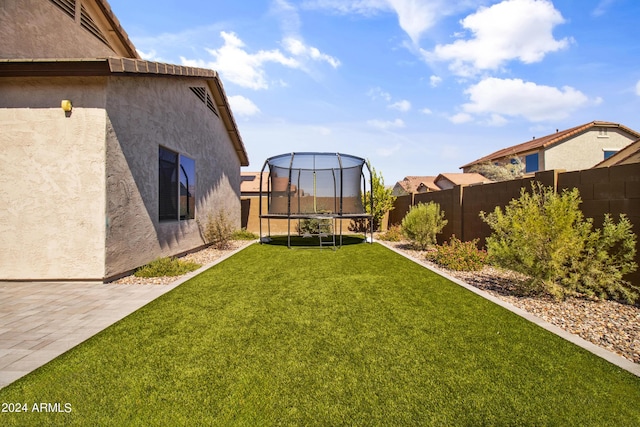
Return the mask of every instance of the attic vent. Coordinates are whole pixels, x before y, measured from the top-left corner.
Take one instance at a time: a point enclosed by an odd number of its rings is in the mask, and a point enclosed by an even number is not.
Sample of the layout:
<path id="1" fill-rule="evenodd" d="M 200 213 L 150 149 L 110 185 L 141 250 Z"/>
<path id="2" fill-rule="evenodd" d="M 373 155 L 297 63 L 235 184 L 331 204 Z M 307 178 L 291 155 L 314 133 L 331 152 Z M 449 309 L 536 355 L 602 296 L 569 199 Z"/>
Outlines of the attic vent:
<path id="1" fill-rule="evenodd" d="M 57 6 L 70 17 L 75 20 L 75 5 L 76 1 L 74 0 L 50 0 L 51 2 Z"/>
<path id="2" fill-rule="evenodd" d="M 81 26 L 87 30 L 106 45 L 109 46 L 108 41 L 100 29 L 95 23 L 91 17 L 87 12 L 84 6 L 81 6 Z"/>
<path id="3" fill-rule="evenodd" d="M 204 104 L 206 101 L 207 95 L 206 91 L 204 87 L 190 87 L 190 89 Z"/>
<path id="4" fill-rule="evenodd" d="M 207 95 L 206 104 L 209 109 L 217 116 L 219 117 L 214 105 L 214 103 L 208 93 Z"/>
<path id="5" fill-rule="evenodd" d="M 209 110 L 213 112 L 216 116 L 220 117 L 219 116 L 212 99 L 210 95 L 206 91 L 205 87 L 190 87 L 189 89 L 206 105 Z"/>

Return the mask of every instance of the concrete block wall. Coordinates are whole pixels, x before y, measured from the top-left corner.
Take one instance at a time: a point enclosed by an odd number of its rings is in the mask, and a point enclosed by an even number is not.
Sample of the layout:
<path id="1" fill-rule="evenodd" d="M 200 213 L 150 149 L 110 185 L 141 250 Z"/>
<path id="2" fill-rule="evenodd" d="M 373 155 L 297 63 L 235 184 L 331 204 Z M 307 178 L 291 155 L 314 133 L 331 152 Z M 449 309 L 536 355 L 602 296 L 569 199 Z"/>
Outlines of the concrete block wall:
<path id="1" fill-rule="evenodd" d="M 494 183 L 462 187 L 458 186 L 448 190 L 418 194 L 414 196 L 413 204 L 433 202 L 439 203 L 449 223 L 438 237 L 438 243 L 449 240 L 452 235 L 466 241 L 480 238 L 480 244 L 484 245 L 486 237 L 491 234 L 491 230 L 478 215 L 482 211 L 488 213 L 499 207 L 504 208 L 510 201 L 519 197 L 522 187 L 526 190 L 531 189 L 531 183 L 535 181 L 554 188 L 558 191 L 575 188 L 579 190 L 582 201 L 581 208 L 586 218 L 593 218 L 595 228 L 601 227 L 606 214 L 611 214 L 616 222 L 621 214 L 625 214 L 632 224 L 635 235 L 640 236 L 640 163 L 568 172 L 551 170 L 537 173 L 532 177 Z M 390 224 L 399 224 L 410 207 L 410 195 L 398 198 L 389 218 Z M 637 271 L 626 278 L 634 283 L 640 283 L 640 271 Z M 640 244 L 635 260 L 640 266 Z"/>

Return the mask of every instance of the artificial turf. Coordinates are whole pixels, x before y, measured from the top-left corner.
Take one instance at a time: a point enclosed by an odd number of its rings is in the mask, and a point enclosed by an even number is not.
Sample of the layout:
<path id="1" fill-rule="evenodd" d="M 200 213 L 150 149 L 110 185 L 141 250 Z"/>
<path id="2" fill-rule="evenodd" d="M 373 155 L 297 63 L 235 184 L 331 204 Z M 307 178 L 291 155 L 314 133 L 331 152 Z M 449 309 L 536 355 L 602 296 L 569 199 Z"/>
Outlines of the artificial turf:
<path id="1" fill-rule="evenodd" d="M 556 425 L 640 426 L 640 379 L 538 327 L 377 244 L 347 245 L 338 250 L 292 250 L 282 246 L 255 244 L 182 285 L 31 374 L 0 390 L 0 402 L 24 402 L 30 406 L 41 401 L 69 404 L 71 413 L 0 413 L 1 425 L 314 425 L 323 426 L 354 425 L 414 426 L 419 425 Z"/>

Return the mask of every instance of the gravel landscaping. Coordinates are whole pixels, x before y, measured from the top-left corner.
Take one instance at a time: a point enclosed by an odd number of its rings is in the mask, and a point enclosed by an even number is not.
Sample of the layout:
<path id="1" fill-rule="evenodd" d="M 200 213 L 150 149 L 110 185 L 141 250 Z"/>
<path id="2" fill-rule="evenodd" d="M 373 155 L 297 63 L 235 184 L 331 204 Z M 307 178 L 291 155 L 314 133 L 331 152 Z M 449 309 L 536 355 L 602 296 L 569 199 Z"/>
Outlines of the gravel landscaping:
<path id="1" fill-rule="evenodd" d="M 414 250 L 407 242 L 383 242 L 407 255 L 487 292 L 546 321 L 610 351 L 620 355 L 636 363 L 640 363 L 640 306 L 625 305 L 612 301 L 570 297 L 562 301 L 556 301 L 550 297 L 542 296 L 522 296 L 517 294 L 517 283 L 524 277 L 516 273 L 485 266 L 483 270 L 478 272 L 461 272 L 446 270 L 426 260 L 423 251 Z M 183 259 L 193 261 L 204 266 L 213 262 L 231 251 L 253 243 L 248 241 L 232 241 L 229 250 L 219 250 L 211 247 L 186 255 Z M 139 278 L 131 275 L 112 282 L 118 284 L 169 284 L 182 277 Z"/>

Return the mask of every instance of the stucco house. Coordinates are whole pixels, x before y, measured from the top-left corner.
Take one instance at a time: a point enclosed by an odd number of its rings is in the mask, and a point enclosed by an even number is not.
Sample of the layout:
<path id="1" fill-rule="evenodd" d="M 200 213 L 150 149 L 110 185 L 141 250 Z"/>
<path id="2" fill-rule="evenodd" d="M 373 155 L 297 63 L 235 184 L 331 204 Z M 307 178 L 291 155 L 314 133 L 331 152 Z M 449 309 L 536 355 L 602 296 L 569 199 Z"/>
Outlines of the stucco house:
<path id="1" fill-rule="evenodd" d="M 560 131 L 516 145 L 502 149 L 486 156 L 464 165 L 460 168 L 467 173 L 473 166 L 485 163 L 504 164 L 516 157 L 520 159 L 524 165 L 526 173 L 530 173 L 548 170 L 563 170 L 570 171 L 588 169 L 627 146 L 640 137 L 639 133 L 625 126 L 616 123 L 601 121 L 594 121 L 569 129 Z"/>
<path id="2" fill-rule="evenodd" d="M 0 280 L 60 280 L 107 281 L 159 257 L 177 255 L 200 247 L 204 244 L 197 221 L 206 222 L 208 215 L 225 210 L 236 228 L 240 228 L 240 168 L 250 163 L 219 76 L 215 71 L 142 60 L 105 0 L 4 0 L 0 9 L 0 148 Z"/>
<path id="3" fill-rule="evenodd" d="M 640 163 L 640 139 L 636 140 L 636 141 L 594 166 L 594 168 L 614 166 L 619 165 L 636 163 Z"/>

